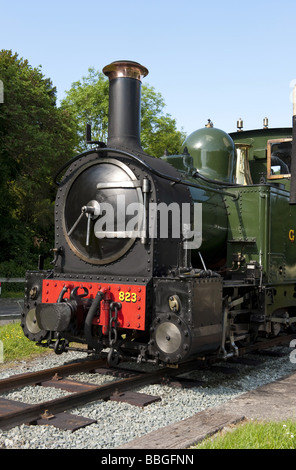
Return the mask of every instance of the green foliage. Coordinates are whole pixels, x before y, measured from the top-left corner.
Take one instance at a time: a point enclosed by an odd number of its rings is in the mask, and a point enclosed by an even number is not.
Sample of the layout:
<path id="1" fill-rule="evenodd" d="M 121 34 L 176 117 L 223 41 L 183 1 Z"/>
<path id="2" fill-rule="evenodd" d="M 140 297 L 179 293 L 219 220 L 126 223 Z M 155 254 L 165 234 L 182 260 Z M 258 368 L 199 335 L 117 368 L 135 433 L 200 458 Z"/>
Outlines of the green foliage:
<path id="1" fill-rule="evenodd" d="M 25 287 L 25 283 L 23 282 L 3 282 L 1 286 L 1 294 L 0 299 L 23 299 L 24 297 Z M 22 278 L 24 277 L 24 273 L 23 273 L 16 277 L 20 277 Z M 16 275 L 14 271 L 12 273 L 12 278 Z"/>
<path id="2" fill-rule="evenodd" d="M 288 421 L 276 422 L 269 422 L 265 423 L 259 422 L 247 422 L 234 428 L 229 432 L 224 431 L 213 437 L 207 439 L 195 447 L 197 449 L 296 449 L 296 423 L 289 420 Z"/>
<path id="3" fill-rule="evenodd" d="M 107 79 L 101 72 L 97 71 L 93 68 L 89 68 L 87 76 L 82 77 L 82 81 L 77 81 L 73 83 L 71 89 L 66 93 L 66 97 L 61 104 L 61 108 L 72 116 L 75 122 L 77 139 L 75 148 L 75 152 L 79 153 L 88 149 L 88 145 L 85 140 L 85 132 L 87 123 L 91 124 L 92 128 L 92 140 L 101 141 L 106 141 L 108 133 L 108 119 L 109 97 L 109 84 Z"/>
<path id="4" fill-rule="evenodd" d="M 73 84 L 66 97 L 61 104 L 62 109 L 70 113 L 74 119 L 76 124 L 76 131 L 78 136 L 79 142 L 76 148 L 77 152 L 83 151 L 87 149 L 87 145 L 85 141 L 85 131 L 86 123 L 90 123 L 92 127 L 92 139 L 107 142 L 108 130 L 109 86 L 109 81 L 102 72 L 97 71 L 93 68 L 89 68 L 88 75 Z M 165 104 L 161 94 L 156 92 L 154 88 L 144 84 L 142 85 L 141 108 L 141 143 L 145 152 L 158 157 L 163 155 L 166 149 L 171 153 L 178 153 L 185 138 L 185 134 L 176 129 L 176 121 L 169 115 L 164 113 Z"/>
<path id="5" fill-rule="evenodd" d="M 167 150 L 169 154 L 177 154 L 181 152 L 182 144 L 186 136 L 184 132 L 176 130 L 176 121 L 168 114 L 164 114 L 165 103 L 160 93 L 156 92 L 154 88 L 143 83 L 142 90 L 141 115 L 141 141 L 143 149 L 149 154 L 159 157 L 164 155 L 164 152 Z"/>
<path id="6" fill-rule="evenodd" d="M 7 50 L 0 50 L 0 75 L 4 88 L 4 103 L 0 103 L 0 166 L 1 170 L 0 189 L 0 222 L 1 226 L 0 239 L 0 271 L 3 276 L 2 263 L 13 259 L 17 265 L 36 266 L 38 254 L 48 253 L 49 247 L 52 248 L 54 229 L 53 211 L 56 188 L 52 178 L 58 168 L 73 155 L 72 150 L 74 143 L 74 127 L 69 113 L 56 107 L 56 90 L 49 79 L 44 77 L 39 68 L 32 68 L 27 61 Z"/>

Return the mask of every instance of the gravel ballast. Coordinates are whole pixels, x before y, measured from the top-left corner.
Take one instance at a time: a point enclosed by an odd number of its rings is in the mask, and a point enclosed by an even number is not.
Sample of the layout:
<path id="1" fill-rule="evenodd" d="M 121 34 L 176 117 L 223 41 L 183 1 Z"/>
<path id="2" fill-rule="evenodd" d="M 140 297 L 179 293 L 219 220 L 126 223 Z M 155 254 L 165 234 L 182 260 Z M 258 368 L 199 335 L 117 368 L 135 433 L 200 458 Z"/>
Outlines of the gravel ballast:
<path id="1" fill-rule="evenodd" d="M 208 408 L 213 408 L 246 392 L 295 372 L 296 365 L 291 362 L 289 355 L 292 349 L 286 348 L 287 355 L 280 357 L 267 357 L 261 358 L 262 364 L 257 366 L 241 365 L 235 365 L 239 372 L 233 375 L 205 370 L 194 371 L 189 377 L 203 381 L 203 385 L 189 389 L 181 389 L 166 385 L 148 385 L 135 390 L 139 392 L 161 397 L 161 401 L 142 407 L 109 401 L 100 401 L 91 403 L 78 409 L 68 411 L 92 419 L 98 422 L 73 432 L 60 430 L 50 425 L 35 426 L 21 425 L 5 431 L 0 431 L 0 448 L 15 449 L 113 449 L 143 435 L 191 416 Z M 50 368 L 87 357 L 84 353 L 68 352 L 67 354 L 59 356 L 52 354 L 43 356 L 30 362 L 22 362 L 11 368 L 0 369 L 0 379 L 16 374 Z M 3 393 L 1 397 L 33 404 L 67 395 L 69 392 L 54 388 L 37 386 L 26 386 L 8 393 Z M 105 375 L 80 373 L 69 377 L 77 380 L 99 384 L 118 379 Z M 233 363 L 228 366 L 234 368 Z"/>

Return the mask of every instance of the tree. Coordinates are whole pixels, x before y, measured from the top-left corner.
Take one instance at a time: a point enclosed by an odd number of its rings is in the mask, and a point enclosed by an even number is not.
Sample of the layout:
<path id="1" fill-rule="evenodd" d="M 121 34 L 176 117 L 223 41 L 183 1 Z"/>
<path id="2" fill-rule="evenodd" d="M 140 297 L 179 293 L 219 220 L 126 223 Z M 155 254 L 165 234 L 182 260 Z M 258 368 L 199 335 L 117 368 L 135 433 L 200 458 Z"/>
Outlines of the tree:
<path id="1" fill-rule="evenodd" d="M 75 151 L 79 153 L 87 149 L 88 147 L 85 141 L 85 134 L 86 124 L 90 122 L 92 129 L 92 139 L 99 141 L 106 141 L 108 133 L 108 117 L 109 97 L 108 93 L 109 85 L 104 75 L 93 68 L 88 68 L 88 77 L 83 77 L 82 81 L 77 81 L 73 83 L 71 89 L 66 93 L 66 97 L 61 103 L 61 108 L 71 114 L 75 122 L 77 138 Z"/>
<path id="2" fill-rule="evenodd" d="M 23 264 L 27 263 L 35 265 L 38 254 L 48 250 L 49 246 L 53 248 L 54 202 L 56 189 L 52 178 L 57 169 L 67 160 L 73 156 L 72 150 L 74 145 L 75 135 L 73 124 L 70 114 L 64 109 L 56 108 L 56 90 L 49 78 L 44 77 L 39 67 L 33 69 L 25 59 L 18 58 L 18 54 L 8 50 L 0 50 L 0 78 L 3 84 L 4 92 L 4 102 L 0 104 L 0 166 L 1 170 L 0 191 L 0 221 L 1 225 L 0 238 L 0 263 L 13 259 L 18 263 Z"/>
<path id="3" fill-rule="evenodd" d="M 89 68 L 87 76 L 83 77 L 81 81 L 74 82 L 71 88 L 66 94 L 66 96 L 61 103 L 61 108 L 68 111 L 75 120 L 78 139 L 77 152 L 88 149 L 85 140 L 85 127 L 87 122 L 91 123 L 92 127 L 92 140 L 107 141 L 108 131 L 109 84 L 108 80 L 102 72 L 97 71 L 93 68 Z M 171 153 L 178 153 L 185 138 L 185 134 L 177 130 L 175 120 L 169 115 L 163 112 L 165 105 L 164 101 L 160 93 L 157 93 L 153 87 L 143 84 L 142 89 L 141 112 L 141 143 L 144 150 L 148 153 L 158 157 L 163 155 L 166 149 Z"/>
<path id="4" fill-rule="evenodd" d="M 178 131 L 176 127 L 176 121 L 168 114 L 164 114 L 165 103 L 160 93 L 155 91 L 154 87 L 143 84 L 142 89 L 141 123 L 141 143 L 144 150 L 149 154 L 159 157 L 163 155 L 166 149 L 171 154 L 176 154 L 180 153 L 182 144 L 184 141 L 186 136 L 183 131 Z"/>

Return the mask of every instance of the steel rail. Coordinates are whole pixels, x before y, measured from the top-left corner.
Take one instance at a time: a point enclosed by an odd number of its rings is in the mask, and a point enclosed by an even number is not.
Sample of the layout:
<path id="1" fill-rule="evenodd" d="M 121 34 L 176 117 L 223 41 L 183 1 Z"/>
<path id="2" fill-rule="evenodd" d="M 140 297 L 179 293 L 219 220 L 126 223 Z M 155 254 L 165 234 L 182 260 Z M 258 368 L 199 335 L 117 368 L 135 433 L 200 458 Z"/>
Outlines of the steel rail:
<path id="1" fill-rule="evenodd" d="M 141 373 L 131 377 L 102 385 L 93 387 L 92 389 L 81 392 L 77 392 L 63 397 L 38 404 L 28 405 L 23 409 L 7 413 L 0 416 L 0 429 L 4 430 L 22 424 L 38 420 L 45 413 L 52 415 L 87 404 L 94 401 L 106 400 L 113 394 L 115 390 L 119 393 L 129 390 L 133 388 L 153 383 L 157 383 L 167 376 L 174 376 L 188 372 L 197 367 L 199 361 L 193 361 L 182 365 L 177 368 L 171 368 L 169 367 L 148 373 Z"/>
<path id="2" fill-rule="evenodd" d="M 255 343 L 244 347 L 240 347 L 239 350 L 239 356 L 243 356 L 244 354 L 258 351 L 264 349 L 268 349 L 277 346 L 281 346 L 286 345 L 296 338 L 296 334 L 289 334 L 291 335 L 286 335 L 278 336 L 274 338 L 258 341 Z"/>
<path id="3" fill-rule="evenodd" d="M 4 392 L 12 389 L 28 385 L 34 384 L 51 379 L 57 374 L 61 376 L 65 376 L 70 374 L 77 373 L 97 368 L 101 366 L 106 365 L 106 359 L 98 359 L 96 360 L 92 360 L 82 361 L 77 363 L 67 364 L 48 369 L 14 375 L 0 380 L 0 392 Z"/>

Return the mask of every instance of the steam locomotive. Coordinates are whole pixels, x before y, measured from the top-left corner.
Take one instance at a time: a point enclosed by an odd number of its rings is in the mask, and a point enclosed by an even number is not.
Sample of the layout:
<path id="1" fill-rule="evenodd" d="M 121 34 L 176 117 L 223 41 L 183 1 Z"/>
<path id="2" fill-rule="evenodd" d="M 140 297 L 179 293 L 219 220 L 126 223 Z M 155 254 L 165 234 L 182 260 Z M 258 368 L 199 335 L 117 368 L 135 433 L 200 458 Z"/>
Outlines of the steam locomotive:
<path id="1" fill-rule="evenodd" d="M 24 333 L 30 340 L 52 348 L 59 354 L 72 348 L 74 343 L 81 343 L 81 349 L 106 355 L 111 366 L 123 359 L 162 364 L 177 364 L 204 354 L 224 358 L 239 355 L 240 347 L 253 343 L 261 336 L 272 338 L 296 327 L 296 233 L 295 144 L 294 127 L 269 129 L 265 118 L 263 129 L 244 131 L 239 119 L 237 132 L 230 134 L 214 127 L 211 121 L 187 137 L 180 155 L 166 155 L 158 159 L 144 153 L 140 141 L 141 80 L 149 71 L 137 62 L 119 61 L 107 65 L 102 71 L 109 77 L 109 123 L 107 144 L 92 141 L 89 127 L 86 140 L 92 145 L 89 150 L 73 158 L 59 172 L 56 179 L 58 186 L 55 207 L 55 239 L 53 268 L 45 271 L 40 264 L 38 270 L 26 272 L 25 300 L 21 323 Z"/>

